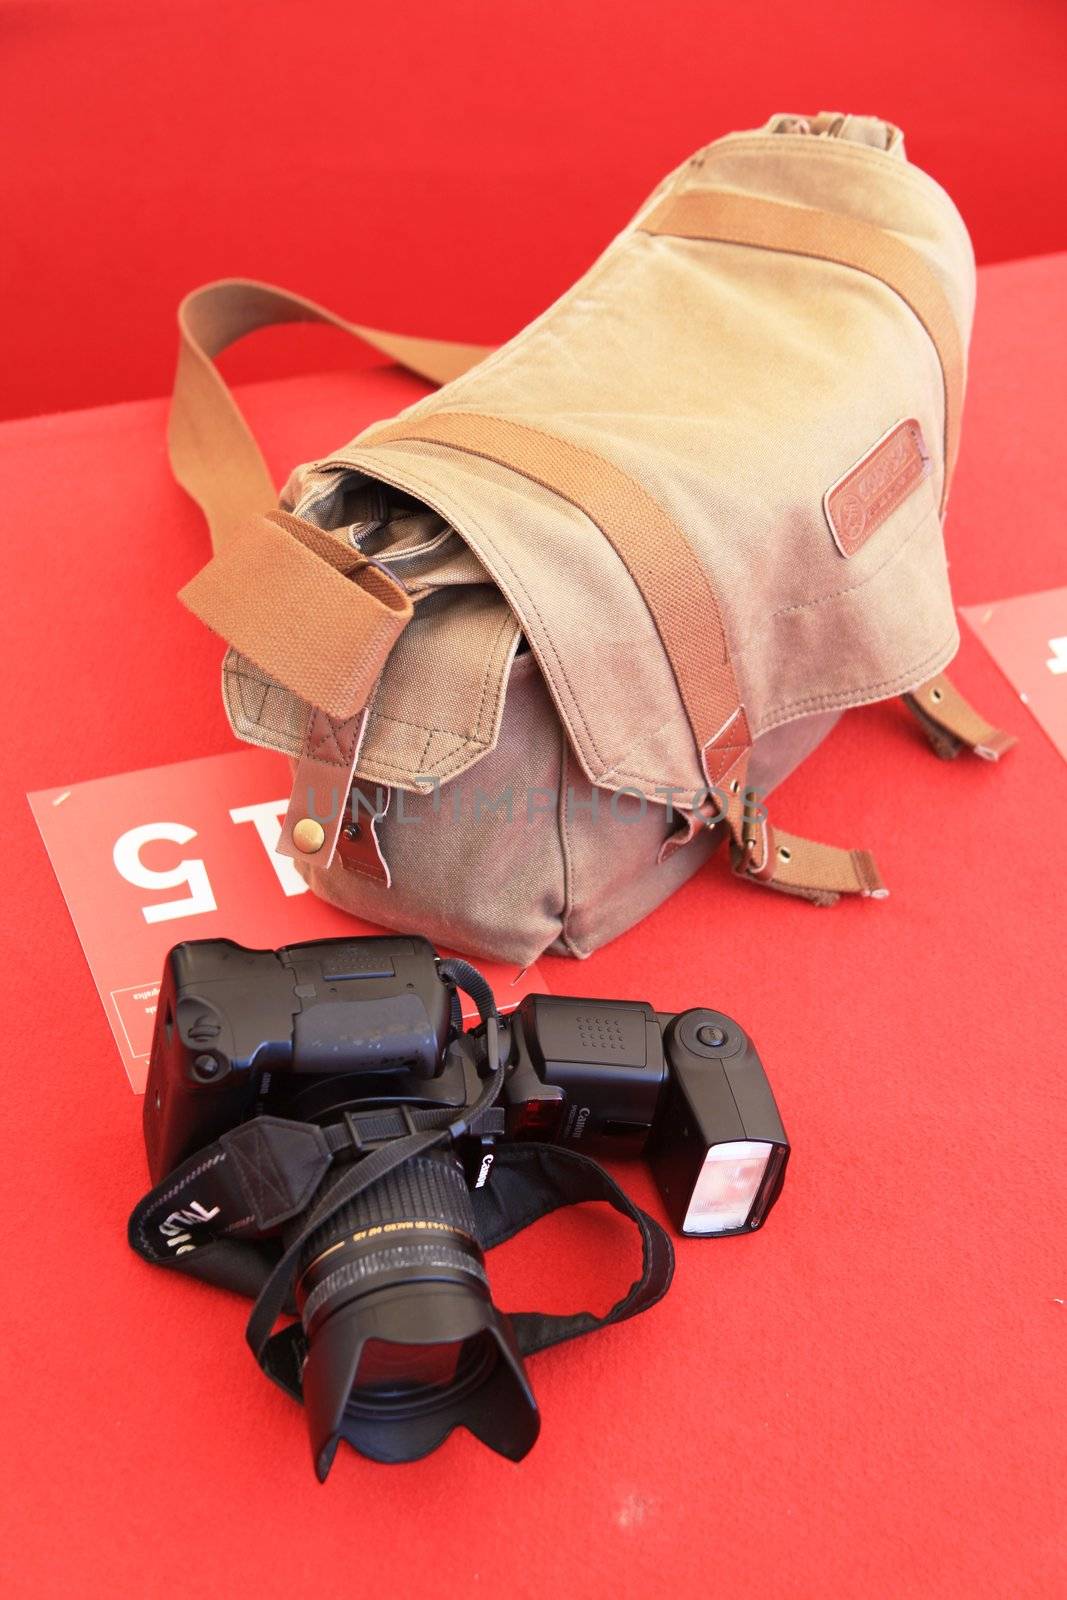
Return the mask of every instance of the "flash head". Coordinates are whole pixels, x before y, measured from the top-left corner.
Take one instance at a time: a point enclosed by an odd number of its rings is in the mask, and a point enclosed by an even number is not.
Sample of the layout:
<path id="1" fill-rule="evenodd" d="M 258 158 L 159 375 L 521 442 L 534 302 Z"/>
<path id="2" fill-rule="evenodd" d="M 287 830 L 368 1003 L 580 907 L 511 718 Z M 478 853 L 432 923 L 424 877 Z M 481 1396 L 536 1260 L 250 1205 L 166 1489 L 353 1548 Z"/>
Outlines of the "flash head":
<path id="1" fill-rule="evenodd" d="M 664 1091 L 665 1099 L 645 1151 L 675 1226 L 686 1236 L 724 1236 L 748 1233 L 762 1225 L 781 1190 L 789 1152 L 788 1140 L 765 1072 L 752 1042 L 735 1021 L 720 1012 L 699 1008 L 666 1020 L 664 1041 L 670 1069 Z"/>

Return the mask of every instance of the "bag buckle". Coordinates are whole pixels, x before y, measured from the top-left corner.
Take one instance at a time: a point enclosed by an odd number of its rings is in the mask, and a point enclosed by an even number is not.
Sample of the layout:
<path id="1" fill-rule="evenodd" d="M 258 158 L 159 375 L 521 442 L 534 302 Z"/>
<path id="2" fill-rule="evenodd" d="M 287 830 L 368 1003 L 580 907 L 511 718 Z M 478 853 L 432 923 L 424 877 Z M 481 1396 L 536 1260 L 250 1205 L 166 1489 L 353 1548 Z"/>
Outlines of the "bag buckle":
<path id="1" fill-rule="evenodd" d="M 731 864 L 736 875 L 768 883 L 774 878 L 775 846 L 774 830 L 763 810 L 750 807 L 746 793 L 740 828 L 740 838 L 731 841 Z"/>

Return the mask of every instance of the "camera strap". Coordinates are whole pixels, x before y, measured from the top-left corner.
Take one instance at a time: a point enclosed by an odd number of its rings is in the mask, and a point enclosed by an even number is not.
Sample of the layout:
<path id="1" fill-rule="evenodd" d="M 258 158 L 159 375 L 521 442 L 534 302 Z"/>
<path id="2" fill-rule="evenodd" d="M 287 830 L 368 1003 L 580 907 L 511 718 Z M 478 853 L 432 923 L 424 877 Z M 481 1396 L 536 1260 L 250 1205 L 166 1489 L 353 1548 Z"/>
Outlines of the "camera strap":
<path id="1" fill-rule="evenodd" d="M 142 1258 L 255 1299 L 247 1331 L 248 1344 L 266 1373 L 299 1400 L 305 1344 L 299 1321 L 272 1334 L 278 1316 L 291 1307 L 292 1285 L 298 1259 L 309 1235 L 349 1200 L 411 1158 L 451 1140 L 456 1132 L 455 1112 L 384 1112 L 362 1115 L 354 1134 L 341 1123 L 328 1129 L 270 1116 L 245 1122 L 185 1162 L 140 1201 L 129 1219 L 129 1244 Z M 642 1271 L 623 1297 L 602 1316 L 583 1311 L 564 1316 L 522 1311 L 510 1315 L 521 1353 L 529 1354 L 621 1321 L 651 1307 L 665 1294 L 673 1275 L 674 1254 L 669 1236 L 592 1159 L 569 1149 L 533 1143 L 495 1145 L 491 1180 L 471 1194 L 480 1245 L 487 1251 L 562 1206 L 603 1200 L 636 1225 L 642 1244 Z M 498 1132 L 491 1083 L 477 1106 L 467 1112 L 463 1131 Z M 330 1182 L 333 1164 L 372 1137 L 389 1139 L 354 1162 L 347 1160 Z M 265 1230 L 281 1230 L 283 1236 L 263 1237 Z"/>
<path id="2" fill-rule="evenodd" d="M 480 1240 L 486 1251 L 510 1238 L 553 1210 L 587 1201 L 605 1201 L 637 1227 L 642 1247 L 642 1271 L 623 1297 L 601 1316 L 586 1311 L 563 1315 L 528 1312 L 510 1313 L 521 1353 L 528 1354 L 625 1320 L 650 1308 L 667 1292 L 673 1275 L 674 1255 L 672 1240 L 660 1224 L 639 1208 L 598 1164 L 589 1157 L 567 1148 L 532 1143 L 500 1146 L 495 1153 L 492 1183 L 473 1191 L 472 1199 Z"/>
<path id="3" fill-rule="evenodd" d="M 605 1201 L 635 1224 L 642 1242 L 642 1269 L 623 1297 L 601 1316 L 585 1311 L 568 1314 L 513 1312 L 508 1314 L 520 1353 L 525 1356 L 627 1319 L 655 1305 L 667 1291 L 673 1275 L 674 1255 L 671 1240 L 662 1226 L 640 1209 L 595 1161 L 576 1152 L 554 1146 L 533 1144 L 500 1146 L 494 1151 L 493 1180 L 471 1194 L 481 1247 L 487 1251 L 560 1207 L 587 1201 Z M 249 1323 L 248 1338 L 265 1373 L 297 1400 L 302 1399 L 302 1370 L 307 1347 L 302 1325 L 297 1321 L 264 1339 L 258 1349 L 252 1339 L 260 1300 Z M 257 1332 L 269 1331 L 271 1323 L 259 1320 Z"/>

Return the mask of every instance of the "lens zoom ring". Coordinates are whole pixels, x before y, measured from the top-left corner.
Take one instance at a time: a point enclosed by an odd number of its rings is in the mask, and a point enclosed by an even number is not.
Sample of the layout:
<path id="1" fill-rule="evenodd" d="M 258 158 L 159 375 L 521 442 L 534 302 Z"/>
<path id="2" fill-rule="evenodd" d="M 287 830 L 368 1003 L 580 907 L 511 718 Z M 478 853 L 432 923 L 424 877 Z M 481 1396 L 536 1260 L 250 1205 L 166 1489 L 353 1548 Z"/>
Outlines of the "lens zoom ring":
<path id="1" fill-rule="evenodd" d="M 413 1271 L 421 1275 L 428 1269 L 440 1268 L 467 1273 L 488 1287 L 487 1276 L 480 1262 L 465 1251 L 445 1244 L 426 1241 L 379 1250 L 372 1254 L 345 1261 L 317 1285 L 303 1307 L 302 1318 L 305 1330 L 322 1305 L 333 1296 L 353 1288 L 367 1287 L 378 1274 L 394 1270 Z"/>
<path id="2" fill-rule="evenodd" d="M 344 1233 L 372 1226 L 417 1219 L 439 1222 L 473 1238 L 477 1237 L 470 1196 L 462 1169 L 453 1155 L 443 1156 L 425 1155 L 409 1160 L 344 1206 L 310 1238 L 303 1259 L 310 1261 Z"/>

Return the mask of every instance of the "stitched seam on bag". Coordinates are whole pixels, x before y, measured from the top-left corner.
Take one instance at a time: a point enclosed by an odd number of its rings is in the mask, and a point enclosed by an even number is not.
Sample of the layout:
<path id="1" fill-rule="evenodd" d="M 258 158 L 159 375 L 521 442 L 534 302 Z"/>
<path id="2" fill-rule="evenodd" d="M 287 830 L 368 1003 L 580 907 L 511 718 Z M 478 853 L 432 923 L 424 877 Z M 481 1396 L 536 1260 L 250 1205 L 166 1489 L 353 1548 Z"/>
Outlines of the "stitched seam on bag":
<path id="1" fill-rule="evenodd" d="M 495 653 L 503 636 L 511 624 L 517 625 L 517 620 L 509 609 L 491 646 L 487 662 L 476 721 L 480 725 L 473 731 L 460 731 L 413 722 L 383 712 L 371 711 L 371 722 L 376 720 L 427 734 L 427 749 L 431 735 L 438 733 L 469 742 L 472 747 L 488 749 L 490 740 L 490 731 L 482 727 L 482 715 L 490 683 L 494 676 Z M 490 724 L 495 725 L 495 710 L 501 697 L 499 687 Z"/>
<path id="2" fill-rule="evenodd" d="M 469 762 L 465 758 L 472 750 L 484 754 L 489 747 L 467 740 L 456 752 L 448 751 L 434 764 L 443 770 L 434 772 L 423 767 L 423 776 L 434 776 L 444 780 L 467 766 L 471 766 L 478 757 L 474 755 Z M 372 757 L 367 760 L 367 770 L 360 774 L 370 782 L 377 769 L 398 774 L 401 779 L 412 783 L 411 768 L 391 761 L 386 758 Z M 456 757 L 445 770 L 441 764 L 454 753 Z M 431 731 L 424 748 L 424 757 L 432 739 L 434 730 Z"/>
<path id="3" fill-rule="evenodd" d="M 317 738 L 307 737 L 307 754 L 313 759 L 325 765 L 348 768 L 351 763 L 344 755 L 339 743 L 337 730 L 352 718 L 334 719 L 319 708 L 313 708 L 310 720 L 309 727 L 313 727 L 320 714 L 327 724 L 327 730 L 318 734 Z M 326 750 L 326 745 L 332 745 L 335 755 Z"/>
<path id="4" fill-rule="evenodd" d="M 561 934 L 568 938 L 568 922 L 573 912 L 576 880 L 575 864 L 571 847 L 570 824 L 567 802 L 570 792 L 569 744 L 561 722 L 560 727 L 560 785 L 557 794 L 557 820 L 563 868 L 563 900 L 560 918 Z"/>
<path id="5" fill-rule="evenodd" d="M 454 758 L 456 754 L 455 749 L 448 749 L 439 756 L 436 761 L 423 769 L 427 776 L 445 777 L 447 773 L 443 770 L 445 762 L 449 761 L 448 772 L 454 771 L 458 763 Z M 429 749 L 430 742 L 428 739 L 424 758 Z M 482 745 L 483 752 L 488 746 Z M 460 760 L 465 752 L 460 754 Z"/>
<path id="6" fill-rule="evenodd" d="M 368 768 L 380 769 L 398 774 L 409 782 L 413 781 L 410 775 L 410 767 L 393 762 L 383 758 L 375 757 L 368 760 Z M 426 773 L 426 777 L 431 775 L 443 778 L 449 776 L 453 770 L 457 770 L 463 763 L 463 757 L 471 750 L 478 750 L 483 753 L 487 747 L 467 744 L 459 754 L 457 759 L 449 770 L 434 774 Z M 371 778 L 366 774 L 362 774 L 369 782 Z M 473 765 L 474 757 L 468 765 Z M 427 739 L 427 748 L 431 740 Z"/>
<path id="7" fill-rule="evenodd" d="M 409 728 L 416 732 L 430 735 L 437 733 L 453 736 L 458 739 L 467 739 L 474 743 L 481 742 L 474 733 L 465 733 L 449 728 L 440 728 L 423 723 L 416 723 L 384 713 L 372 712 L 372 720 L 376 719 L 400 727 Z"/>
<path id="8" fill-rule="evenodd" d="M 840 706 L 851 708 L 888 698 L 926 681 L 930 674 L 930 666 L 950 660 L 959 639 L 958 629 L 954 627 L 952 633 L 931 653 L 904 671 L 889 679 L 864 685 L 862 689 L 785 702 L 771 709 L 766 715 L 777 720 L 761 723 L 760 734 L 795 719 L 796 715 L 780 715 L 783 711 L 799 715 L 825 709 L 834 709 Z"/>
<path id="9" fill-rule="evenodd" d="M 262 690 L 258 707 L 253 710 L 248 708 L 244 701 L 244 689 L 239 689 L 243 713 L 246 720 L 251 720 L 255 726 L 261 725 L 266 708 L 266 704 L 270 689 L 269 681 L 257 681 L 235 669 L 234 675 L 238 685 L 244 685 L 249 691 Z"/>
<path id="10" fill-rule="evenodd" d="M 571 750 L 566 731 L 561 720 L 559 725 L 560 737 L 560 789 L 557 804 L 557 823 L 560 843 L 563 878 L 563 902 L 559 919 L 559 937 L 572 955 L 580 957 L 589 954 L 572 937 L 570 925 L 576 910 L 577 882 L 575 857 L 571 845 L 566 799 L 570 791 L 570 772 Z"/>
<path id="11" fill-rule="evenodd" d="M 263 705 L 259 717 L 252 717 L 240 700 L 240 690 L 236 706 L 233 691 L 234 683 L 254 684 L 258 687 L 263 680 L 251 677 L 241 669 L 228 664 L 233 656 L 246 660 L 231 646 L 222 663 L 222 690 L 224 706 L 229 720 L 236 733 L 238 726 L 253 727 L 268 741 L 268 747 L 293 756 L 299 755 L 302 748 L 302 738 L 298 732 L 288 733 L 283 729 L 263 720 L 263 713 L 271 688 L 284 689 L 266 676 Z M 306 723 L 309 707 L 296 696 L 292 697 L 302 706 L 301 721 Z M 237 734 L 248 742 L 252 742 L 247 734 Z"/>
<path id="12" fill-rule="evenodd" d="M 494 673 L 500 642 L 516 619 L 508 609 L 487 654 L 474 732 L 469 732 L 417 723 L 379 712 L 371 712 L 371 723 L 377 720 L 427 734 L 418 770 L 428 772 L 425 763 L 431 740 L 435 734 L 461 742 L 467 749 L 488 750 L 491 744 L 491 729 L 487 730 L 484 724 L 484 711 Z M 384 758 L 370 757 L 371 761 L 397 772 L 407 772 L 407 767 Z M 495 726 L 495 712 L 501 698 L 499 687 L 494 702 L 494 711 L 491 721 Z M 437 764 L 444 760 L 443 755 Z"/>
<path id="13" fill-rule="evenodd" d="M 484 712 L 491 681 L 496 675 L 494 669 L 498 666 L 497 657 L 501 640 L 515 619 L 509 608 L 491 646 L 484 676 L 481 695 L 476 719 L 476 723 L 480 738 L 488 744 L 490 735 L 484 724 Z"/>
<path id="14" fill-rule="evenodd" d="M 240 654 L 231 647 L 223 661 L 222 668 L 224 703 L 231 723 L 254 727 L 266 735 L 283 741 L 285 750 L 293 754 L 298 753 L 301 747 L 300 735 L 296 733 L 289 734 L 264 719 L 267 701 L 273 681 L 254 678 L 240 668 L 227 665 L 230 656 Z M 263 694 L 258 713 L 251 712 L 244 701 L 244 692 L 241 685 L 262 689 Z"/>
<path id="15" fill-rule="evenodd" d="M 455 757 L 449 768 L 449 772 L 462 766 L 465 757 L 471 751 L 476 751 L 484 754 L 489 746 L 472 741 L 462 741 L 443 730 L 429 730 L 423 749 L 420 771 L 422 775 L 444 777 L 449 774 L 443 771 L 436 773 L 426 766 L 426 756 L 435 735 L 454 739 L 456 748 L 446 750 L 433 765 L 440 767 L 445 761 Z M 377 767 L 405 776 L 412 782 L 410 765 L 391 761 L 387 758 L 374 757 L 368 762 L 368 766 Z"/>
<path id="16" fill-rule="evenodd" d="M 460 740 L 456 737 L 456 747 L 438 758 L 438 767 L 448 756 L 455 756 L 450 772 L 461 768 L 467 755 L 471 755 L 470 765 L 489 749 L 489 745 L 471 740 Z M 367 769 L 380 769 L 398 774 L 409 782 L 413 781 L 410 764 L 402 764 L 383 757 L 371 755 L 367 759 Z M 418 773 L 428 776 L 433 775 L 443 778 L 448 775 L 444 771 L 432 775 L 426 768 L 426 755 L 435 734 L 439 732 L 445 737 L 450 736 L 440 730 L 428 730 Z M 361 764 L 360 775 L 367 776 L 362 770 Z"/>
<path id="17" fill-rule="evenodd" d="M 735 653 L 735 659 L 743 655 L 758 642 L 776 618 L 815 610 L 823 605 L 857 593 L 880 576 L 903 553 L 932 518 L 941 526 L 929 477 L 925 482 L 930 491 L 931 501 L 908 531 L 902 535 L 876 568 L 858 581 L 808 601 L 782 606 L 771 612 L 765 623 L 751 634 Z"/>

